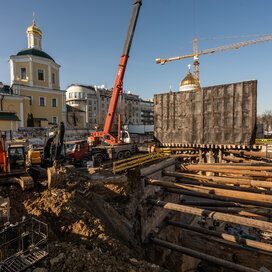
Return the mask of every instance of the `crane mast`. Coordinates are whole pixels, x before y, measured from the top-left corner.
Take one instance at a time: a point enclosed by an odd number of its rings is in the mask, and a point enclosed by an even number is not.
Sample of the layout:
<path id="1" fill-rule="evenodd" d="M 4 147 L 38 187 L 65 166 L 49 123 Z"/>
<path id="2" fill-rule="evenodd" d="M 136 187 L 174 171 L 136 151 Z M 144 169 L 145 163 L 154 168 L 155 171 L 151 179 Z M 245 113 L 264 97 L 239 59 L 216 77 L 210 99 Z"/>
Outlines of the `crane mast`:
<path id="1" fill-rule="evenodd" d="M 112 144 L 116 144 L 120 143 L 120 139 L 115 137 L 110 134 L 116 110 L 119 96 L 123 93 L 123 80 L 125 72 L 131 46 L 136 25 L 139 13 L 140 7 L 143 1 L 139 0 L 135 0 L 131 16 L 127 33 L 122 53 L 119 64 L 115 82 L 107 115 L 103 131 L 92 132 L 90 136 L 91 142 L 96 143 L 98 142 L 100 138 L 103 138 L 107 143 Z"/>

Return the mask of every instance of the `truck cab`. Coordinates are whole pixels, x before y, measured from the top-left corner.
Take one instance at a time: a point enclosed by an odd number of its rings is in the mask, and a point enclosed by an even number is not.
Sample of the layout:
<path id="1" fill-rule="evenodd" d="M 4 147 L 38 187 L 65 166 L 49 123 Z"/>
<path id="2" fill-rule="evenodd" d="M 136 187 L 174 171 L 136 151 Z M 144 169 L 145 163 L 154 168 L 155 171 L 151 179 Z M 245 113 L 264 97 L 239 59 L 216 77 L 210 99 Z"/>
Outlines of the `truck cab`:
<path id="1" fill-rule="evenodd" d="M 86 167 L 88 161 L 93 161 L 96 165 L 100 165 L 101 163 L 105 161 L 109 158 L 108 155 L 107 150 L 104 148 L 91 147 L 88 143 L 87 140 L 79 140 L 77 141 L 70 141 L 65 143 L 66 147 L 66 161 L 71 164 L 77 165 L 81 165 L 82 167 Z"/>

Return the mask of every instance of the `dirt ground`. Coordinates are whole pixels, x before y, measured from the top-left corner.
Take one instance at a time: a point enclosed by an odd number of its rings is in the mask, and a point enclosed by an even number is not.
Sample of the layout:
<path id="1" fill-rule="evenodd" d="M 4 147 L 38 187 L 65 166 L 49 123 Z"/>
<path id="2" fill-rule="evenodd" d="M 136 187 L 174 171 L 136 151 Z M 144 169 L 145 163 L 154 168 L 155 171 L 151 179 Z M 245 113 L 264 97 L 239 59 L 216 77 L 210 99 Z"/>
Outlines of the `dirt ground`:
<path id="1" fill-rule="evenodd" d="M 22 192 L 19 186 L 13 185 L 5 187 L 0 187 L 0 196 L 10 198 L 11 212 L 11 222 L 14 223 L 21 220 L 22 216 L 32 216 L 48 224 L 49 234 L 48 249 L 49 257 L 39 263 L 34 267 L 34 271 L 38 272 L 55 271 L 127 271 L 131 272 L 135 271 L 167 271 L 167 270 L 144 260 L 144 256 L 143 251 L 135 242 L 133 233 L 128 231 L 130 222 L 122 215 L 125 211 L 125 205 L 129 198 L 124 189 L 127 185 L 126 176 L 120 176 L 116 179 L 110 174 L 104 173 L 88 174 L 86 170 L 78 168 L 67 171 L 67 179 L 65 187 L 48 190 L 45 184 L 38 184 L 33 191 Z"/>

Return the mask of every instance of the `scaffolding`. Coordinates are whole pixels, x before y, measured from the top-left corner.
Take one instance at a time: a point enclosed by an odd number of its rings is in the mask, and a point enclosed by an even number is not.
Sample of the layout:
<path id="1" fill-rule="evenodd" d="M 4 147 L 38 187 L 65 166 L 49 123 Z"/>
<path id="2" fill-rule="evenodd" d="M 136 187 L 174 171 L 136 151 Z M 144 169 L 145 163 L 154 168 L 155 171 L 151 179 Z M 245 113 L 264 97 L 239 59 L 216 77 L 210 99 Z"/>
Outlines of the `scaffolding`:
<path id="1" fill-rule="evenodd" d="M 9 225 L 4 228 L 0 233 L 0 272 L 16 272 L 23 271 L 32 266 L 44 258 L 49 254 L 46 249 L 46 245 L 48 238 L 48 225 L 36 219 L 31 217 L 32 218 L 25 219 L 13 225 Z"/>

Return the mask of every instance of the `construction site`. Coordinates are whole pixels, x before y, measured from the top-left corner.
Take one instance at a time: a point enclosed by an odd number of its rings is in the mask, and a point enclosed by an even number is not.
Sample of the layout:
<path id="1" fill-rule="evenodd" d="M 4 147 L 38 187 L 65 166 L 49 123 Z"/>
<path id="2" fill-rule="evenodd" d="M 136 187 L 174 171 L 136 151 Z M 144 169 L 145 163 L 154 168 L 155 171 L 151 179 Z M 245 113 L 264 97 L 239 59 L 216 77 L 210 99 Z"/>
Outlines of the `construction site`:
<path id="1" fill-rule="evenodd" d="M 133 37 L 142 3 L 142 0 L 135 0 L 104 126 L 101 130 L 91 131 L 87 138 L 76 135 L 71 139 L 66 136 L 66 125 L 62 122 L 42 132 L 43 146 L 35 147 L 31 142 L 32 135 L 26 133 L 23 137 L 10 139 L 7 134 L 0 132 L 0 272 L 32 271 L 37 272 L 60 271 L 96 271 L 161 272 L 165 271 L 186 272 L 229 272 L 233 271 L 250 272 L 268 272 L 272 270 L 272 141 L 265 139 L 257 139 L 257 79 L 205 87 L 201 87 L 199 81 L 199 56 L 271 41 L 272 35 L 247 41 L 197 52 L 197 39 L 194 40 L 193 54 L 165 59 L 155 59 L 158 64 L 193 57 L 194 75 L 190 70 L 180 85 L 180 90 L 176 92 L 171 91 L 154 95 L 154 130 L 152 135 L 143 135 L 135 140 L 124 127 L 119 114 L 117 132 L 113 128 L 118 100 L 123 92 L 123 82 Z"/>

